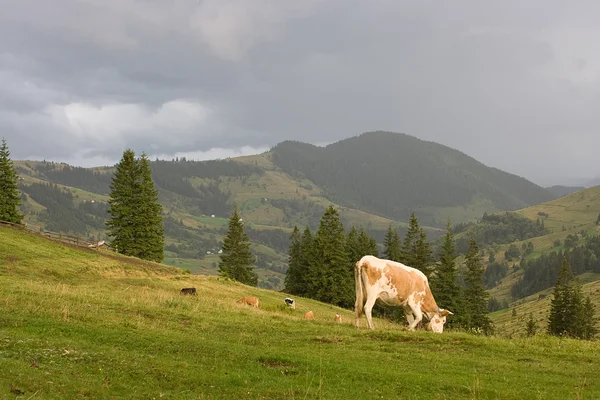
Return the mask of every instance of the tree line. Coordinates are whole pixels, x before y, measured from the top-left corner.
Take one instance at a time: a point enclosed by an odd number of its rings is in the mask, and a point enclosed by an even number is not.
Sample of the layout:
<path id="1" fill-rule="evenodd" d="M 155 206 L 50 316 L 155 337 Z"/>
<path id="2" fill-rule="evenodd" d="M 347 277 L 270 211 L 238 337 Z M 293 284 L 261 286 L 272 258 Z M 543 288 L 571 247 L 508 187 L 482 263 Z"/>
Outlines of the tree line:
<path id="1" fill-rule="evenodd" d="M 288 270 L 285 279 L 285 291 L 292 294 L 310 298 L 347 308 L 353 308 L 355 298 L 354 277 L 354 265 L 364 255 L 378 255 L 376 240 L 367 234 L 362 227 L 358 229 L 353 226 L 347 233 L 340 221 L 338 211 L 331 205 L 322 217 L 319 228 L 314 234 L 307 226 L 302 233 L 295 227 L 290 239 Z M 466 259 L 465 286 L 458 286 L 458 272 L 456 263 L 457 253 L 452 231 L 449 223 L 441 251 L 434 257 L 426 232 L 419 226 L 417 219 L 413 212 L 410 217 L 408 231 L 402 241 L 397 230 L 390 226 L 383 245 L 384 249 L 382 257 L 419 269 L 428 277 L 435 298 L 439 306 L 453 311 L 455 315 L 449 319 L 448 326 L 471 329 L 488 334 L 494 330 L 487 310 L 487 300 L 488 296 L 483 287 L 484 268 L 476 241 L 472 239 Z M 395 319 L 404 317 L 403 311 L 377 303 L 373 313 Z"/>
<path id="2" fill-rule="evenodd" d="M 575 276 L 587 272 L 593 272 L 600 273 L 600 236 L 590 236 L 583 244 L 570 248 L 561 249 L 557 251 L 553 251 L 547 254 L 543 254 L 539 257 L 531 260 L 526 260 L 522 259 L 520 265 L 524 270 L 523 276 L 511 289 L 511 295 L 516 299 L 525 297 L 529 295 L 551 287 L 556 282 L 563 259 L 566 259 Z"/>

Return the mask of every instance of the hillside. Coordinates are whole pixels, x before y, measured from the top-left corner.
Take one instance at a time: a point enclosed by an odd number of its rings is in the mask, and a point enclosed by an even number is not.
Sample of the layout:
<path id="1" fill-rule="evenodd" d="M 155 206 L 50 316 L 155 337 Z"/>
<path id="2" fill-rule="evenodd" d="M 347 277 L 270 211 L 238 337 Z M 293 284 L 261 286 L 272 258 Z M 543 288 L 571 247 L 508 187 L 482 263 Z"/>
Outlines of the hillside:
<path id="1" fill-rule="evenodd" d="M 188 275 L 175 268 L 58 244 L 26 232 L 0 227 L 0 380 L 0 397 L 23 398 L 63 399 L 80 397 L 97 399 L 128 398 L 196 399 L 201 398 L 311 399 L 386 398 L 504 399 L 543 398 L 547 399 L 588 398 L 600 391 L 600 383 L 592 366 L 600 363 L 600 343 L 545 337 L 505 339 L 449 332 L 439 335 L 428 332 L 407 332 L 399 325 L 375 319 L 376 331 L 352 327 L 352 312 L 298 297 L 296 311 L 283 307 L 284 294 L 250 287 L 213 277 Z M 236 304 L 236 300 L 248 294 L 260 297 L 259 310 Z M 199 296 L 180 296 L 181 287 L 197 287 Z M 301 316 L 309 309 L 315 312 L 315 321 L 304 321 Z M 332 318 L 337 311 L 343 315 L 343 324 L 335 324 Z"/>
<path id="2" fill-rule="evenodd" d="M 424 141 L 408 135 L 386 132 L 370 132 L 331 144 L 323 148 L 298 142 L 283 142 L 272 149 L 274 163 L 292 176 L 308 179 L 325 189 L 329 198 L 347 206 L 361 208 L 389 218 L 402 220 L 414 210 L 419 220 L 426 225 L 443 226 L 447 217 L 451 215 L 456 223 L 479 216 L 485 211 L 490 212 L 513 210 L 552 199 L 555 195 L 523 178 L 489 167 L 458 151 L 436 143 Z M 477 211 L 476 215 L 468 215 L 473 211 Z"/>
<path id="3" fill-rule="evenodd" d="M 286 264 L 289 235 L 294 225 L 316 229 L 327 205 L 334 204 L 339 208 L 342 221 L 349 230 L 351 225 L 361 226 L 381 244 L 388 225 L 396 226 L 403 236 L 411 209 L 415 211 L 432 240 L 439 235 L 448 216 L 453 222 L 470 221 L 486 212 L 518 208 L 553 196 L 525 179 L 490 168 L 455 150 L 405 135 L 378 132 L 365 134 L 321 148 L 306 144 L 286 142 L 263 154 L 232 159 L 197 162 L 181 159 L 152 162 L 153 175 L 165 213 L 166 251 L 165 263 L 188 269 L 194 273 L 215 274 L 220 245 L 233 203 L 239 205 L 256 254 L 260 285 L 269 288 L 281 288 Z M 112 167 L 82 168 L 51 162 L 17 161 L 26 222 L 41 229 L 78 235 L 90 240 L 106 239 L 104 227 Z M 378 154 L 366 159 L 360 154 Z"/>
<path id="4" fill-rule="evenodd" d="M 539 294 L 549 293 L 555 280 L 559 262 L 563 254 L 567 255 L 572 268 L 576 274 L 580 274 L 582 283 L 597 281 L 600 277 L 600 264 L 596 261 L 600 254 L 600 249 L 597 244 L 600 233 L 600 227 L 597 223 L 600 210 L 600 185 L 575 192 L 554 200 L 518 210 L 513 218 L 520 216 L 527 219 L 533 230 L 521 229 L 525 236 L 511 235 L 507 225 L 493 226 L 483 218 L 478 224 L 468 225 L 465 230 L 457 235 L 459 245 L 464 243 L 471 233 L 475 234 L 485 255 L 484 259 L 490 268 L 493 264 L 495 269 L 504 264 L 505 273 L 489 290 L 491 296 L 500 301 L 508 301 L 511 305 L 536 299 Z M 486 240 L 479 239 L 484 232 L 489 238 L 491 233 L 509 232 L 508 241 L 500 239 Z M 514 288 L 523 278 L 530 281 L 517 291 L 522 294 L 514 298 Z M 509 250 L 517 252 L 511 258 L 507 258 Z M 488 261 L 490 253 L 495 257 L 493 262 Z M 539 231 L 543 227 L 547 233 Z M 600 297 L 595 304 L 600 304 Z M 524 276 L 525 269 L 529 270 Z"/>

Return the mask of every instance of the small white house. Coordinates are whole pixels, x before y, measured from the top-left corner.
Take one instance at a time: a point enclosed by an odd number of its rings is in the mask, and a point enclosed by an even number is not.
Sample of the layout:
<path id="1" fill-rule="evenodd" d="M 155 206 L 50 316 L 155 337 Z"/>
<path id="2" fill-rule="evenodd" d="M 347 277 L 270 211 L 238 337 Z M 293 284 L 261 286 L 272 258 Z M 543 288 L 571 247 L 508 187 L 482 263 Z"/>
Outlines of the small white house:
<path id="1" fill-rule="evenodd" d="M 211 218 L 215 218 L 215 215 L 213 214 L 212 213 Z"/>
<path id="2" fill-rule="evenodd" d="M 219 250 L 218 253 L 218 254 L 222 254 L 223 252 L 223 250 Z"/>

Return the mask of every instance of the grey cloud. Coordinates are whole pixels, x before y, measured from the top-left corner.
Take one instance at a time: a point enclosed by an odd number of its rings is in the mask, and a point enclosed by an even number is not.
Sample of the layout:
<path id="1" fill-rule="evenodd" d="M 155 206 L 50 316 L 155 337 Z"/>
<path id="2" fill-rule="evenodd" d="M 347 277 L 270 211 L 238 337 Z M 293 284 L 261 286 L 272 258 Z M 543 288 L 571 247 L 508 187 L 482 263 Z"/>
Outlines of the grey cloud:
<path id="1" fill-rule="evenodd" d="M 159 1 L 59 1 L 60 5 L 30 0 L 0 0 L 0 127 L 15 157 L 65 158 L 76 153 L 99 159 L 116 159 L 125 146 L 161 154 L 190 153 L 206 154 L 212 148 L 267 147 L 287 138 L 322 144 L 374 129 L 400 131 L 457 148 L 490 165 L 548 184 L 572 177 L 594 175 L 600 164 L 591 149 L 599 147 L 600 49 L 593 39 L 600 33 L 593 16 L 600 12 L 600 3 L 580 1 L 577 7 L 559 1 L 504 2 L 495 4 L 473 0 L 447 3 L 404 1 L 315 0 L 299 2 L 275 0 L 178 0 L 169 4 Z"/>

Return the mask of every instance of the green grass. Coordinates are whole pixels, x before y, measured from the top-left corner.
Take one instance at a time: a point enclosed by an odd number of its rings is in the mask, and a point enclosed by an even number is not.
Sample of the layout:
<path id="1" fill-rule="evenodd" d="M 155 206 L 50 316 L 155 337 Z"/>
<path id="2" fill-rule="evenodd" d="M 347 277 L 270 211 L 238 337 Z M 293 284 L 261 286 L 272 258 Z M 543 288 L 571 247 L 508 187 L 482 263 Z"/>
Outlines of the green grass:
<path id="1" fill-rule="evenodd" d="M 69 398 L 204 399 L 351 399 L 355 398 L 458 399 L 537 399 L 591 398 L 600 391 L 596 368 L 600 361 L 600 344 L 540 336 L 532 339 L 484 338 L 461 333 L 408 332 L 396 324 L 376 319 L 376 332 L 366 330 L 364 317 L 359 331 L 352 326 L 352 312 L 298 297 L 296 310 L 283 308 L 284 293 L 261 290 L 214 277 L 192 276 L 176 268 L 119 256 L 72 248 L 23 232 L 0 227 L 0 398 L 16 398 L 9 391 L 9 384 L 25 393 L 18 398 L 61 399 Z M 259 310 L 236 304 L 236 300 L 245 295 L 259 296 L 261 304 Z M 190 286 L 197 287 L 199 296 L 179 296 L 179 289 Z M 301 316 L 310 309 L 315 313 L 315 321 L 304 321 Z M 343 324 L 332 322 L 337 311 L 343 315 Z"/>

